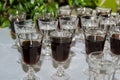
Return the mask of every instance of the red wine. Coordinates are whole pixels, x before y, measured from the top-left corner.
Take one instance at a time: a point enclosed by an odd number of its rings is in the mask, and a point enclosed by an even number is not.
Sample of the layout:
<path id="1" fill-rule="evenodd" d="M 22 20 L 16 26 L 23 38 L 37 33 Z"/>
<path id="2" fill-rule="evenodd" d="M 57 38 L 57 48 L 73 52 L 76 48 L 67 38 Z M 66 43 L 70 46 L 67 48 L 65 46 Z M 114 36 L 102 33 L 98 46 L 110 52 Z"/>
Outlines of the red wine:
<path id="1" fill-rule="evenodd" d="M 88 36 L 85 40 L 86 52 L 88 55 L 92 52 L 99 51 L 103 51 L 104 47 L 105 40 L 102 36 L 98 36 L 90 35 L 92 36 Z"/>
<path id="2" fill-rule="evenodd" d="M 120 15 L 120 7 L 119 9 L 118 7 L 116 12 Z"/>
<path id="3" fill-rule="evenodd" d="M 110 43 L 111 51 L 113 54 L 120 55 L 120 34 L 113 34 L 110 38 Z"/>
<path id="4" fill-rule="evenodd" d="M 110 13 L 104 12 L 97 12 L 97 16 L 108 17 L 110 16 L 108 14 Z"/>
<path id="5" fill-rule="evenodd" d="M 23 42 L 21 48 L 22 46 L 22 56 L 25 63 L 31 65 L 36 64 L 39 60 L 41 52 L 41 43 L 40 43 L 36 41 L 32 41 L 32 45 L 30 41 L 25 41 Z"/>
<path id="6" fill-rule="evenodd" d="M 71 39 L 67 38 L 61 38 L 63 39 L 56 37 L 58 38 L 52 38 L 51 48 L 52 50 L 52 55 L 55 60 L 61 62 L 66 60 L 67 59 L 68 59 L 70 48 L 71 43 Z"/>

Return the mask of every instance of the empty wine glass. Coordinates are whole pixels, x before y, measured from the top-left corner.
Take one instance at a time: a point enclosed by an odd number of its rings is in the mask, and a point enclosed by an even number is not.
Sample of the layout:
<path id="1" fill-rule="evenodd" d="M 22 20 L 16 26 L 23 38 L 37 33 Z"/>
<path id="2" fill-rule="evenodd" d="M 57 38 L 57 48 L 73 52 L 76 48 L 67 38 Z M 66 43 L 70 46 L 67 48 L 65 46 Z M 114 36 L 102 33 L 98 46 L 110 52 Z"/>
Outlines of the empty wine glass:
<path id="1" fill-rule="evenodd" d="M 42 35 L 36 32 L 29 32 L 31 33 L 26 32 L 28 33 L 23 33 L 19 34 L 19 36 L 18 37 L 21 50 L 22 55 L 22 59 L 25 64 L 29 67 L 29 69 L 26 75 L 23 79 L 24 80 L 40 80 L 38 76 L 35 75 L 35 72 L 33 68 L 34 65 L 37 64 L 38 60 L 39 61 L 41 53 L 42 39 Z"/>
<path id="2" fill-rule="evenodd" d="M 57 28 L 58 23 L 57 19 L 47 18 L 39 18 L 38 20 L 39 24 L 38 22 L 39 26 L 39 29 L 42 33 L 44 35 L 43 40 L 43 48 L 45 48 L 44 52 L 45 50 L 44 55 L 45 59 L 49 59 L 51 56 L 51 51 L 50 44 L 50 40 L 49 35 L 51 31 L 55 31 Z"/>
<path id="3" fill-rule="evenodd" d="M 16 49 L 17 48 L 16 39 L 16 33 L 14 23 L 16 21 L 20 22 L 19 21 L 27 19 L 26 18 L 26 14 L 22 11 L 20 11 L 16 10 L 15 12 L 10 14 L 9 16 L 10 26 L 10 32 L 11 36 L 15 43 L 16 44 L 11 45 L 13 46 L 11 47 Z"/>
<path id="4" fill-rule="evenodd" d="M 94 51 L 96 52 L 91 52 L 88 58 L 89 58 L 88 62 L 89 66 L 89 80 L 113 80 L 114 70 L 115 72 L 115 64 L 113 60 L 109 54 L 108 53 L 104 53 L 101 51 Z"/>
<path id="5" fill-rule="evenodd" d="M 51 76 L 52 80 L 68 80 L 69 79 L 69 75 L 66 73 L 65 72 L 63 67 L 64 63 L 68 58 L 69 57 L 70 47 L 72 40 L 72 33 L 68 32 L 70 31 L 61 30 L 57 30 L 50 33 L 51 44 L 52 54 L 53 60 L 57 61 L 58 63 L 58 65 L 57 72 Z"/>

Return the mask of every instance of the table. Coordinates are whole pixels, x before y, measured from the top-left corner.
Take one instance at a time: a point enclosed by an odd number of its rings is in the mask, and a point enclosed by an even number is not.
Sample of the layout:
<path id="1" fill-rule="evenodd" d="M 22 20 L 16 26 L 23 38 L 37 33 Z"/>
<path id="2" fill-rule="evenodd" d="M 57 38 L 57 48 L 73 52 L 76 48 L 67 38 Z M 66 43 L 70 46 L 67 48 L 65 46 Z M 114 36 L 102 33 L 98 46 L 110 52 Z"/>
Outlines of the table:
<path id="1" fill-rule="evenodd" d="M 17 49 L 15 49 L 11 48 L 11 47 L 14 42 L 15 41 L 11 39 L 10 35 L 9 28 L 2 28 L 4 29 L 0 29 L 0 78 L 1 78 L 0 80 L 21 80 L 21 79 L 25 74 L 26 69 L 25 65 L 23 65 L 17 62 L 17 60 L 20 54 Z M 88 76 L 84 73 L 84 71 L 88 66 L 85 60 L 85 55 L 80 52 L 84 49 L 84 43 L 82 43 L 79 41 L 77 41 L 73 47 L 72 45 L 71 51 L 73 51 L 76 55 L 73 57 L 71 57 L 70 62 L 67 66 L 66 64 L 66 74 L 67 72 L 70 76 L 70 80 L 87 80 Z M 40 68 L 40 71 L 36 73 L 40 78 L 40 80 L 51 80 L 50 76 L 54 73 L 56 72 L 56 68 L 53 64 L 53 63 L 51 59 L 49 60 L 45 60 L 45 59 L 40 62 L 42 62 L 40 66 L 37 66 L 39 71 Z"/>

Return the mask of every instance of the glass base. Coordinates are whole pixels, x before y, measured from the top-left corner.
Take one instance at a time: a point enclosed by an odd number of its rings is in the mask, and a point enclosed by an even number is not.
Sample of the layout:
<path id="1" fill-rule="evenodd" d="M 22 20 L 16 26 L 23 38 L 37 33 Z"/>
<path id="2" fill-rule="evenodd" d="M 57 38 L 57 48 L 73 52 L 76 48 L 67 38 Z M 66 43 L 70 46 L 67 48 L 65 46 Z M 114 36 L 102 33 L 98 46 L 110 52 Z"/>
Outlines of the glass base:
<path id="1" fill-rule="evenodd" d="M 39 80 L 41 79 L 37 76 L 35 76 L 35 77 L 31 79 L 27 77 L 25 77 L 21 80 Z"/>
<path id="2" fill-rule="evenodd" d="M 64 73 L 64 75 L 61 75 L 61 76 L 57 74 L 54 74 L 51 76 L 52 80 L 69 80 L 69 78 L 70 78 L 68 74 Z"/>

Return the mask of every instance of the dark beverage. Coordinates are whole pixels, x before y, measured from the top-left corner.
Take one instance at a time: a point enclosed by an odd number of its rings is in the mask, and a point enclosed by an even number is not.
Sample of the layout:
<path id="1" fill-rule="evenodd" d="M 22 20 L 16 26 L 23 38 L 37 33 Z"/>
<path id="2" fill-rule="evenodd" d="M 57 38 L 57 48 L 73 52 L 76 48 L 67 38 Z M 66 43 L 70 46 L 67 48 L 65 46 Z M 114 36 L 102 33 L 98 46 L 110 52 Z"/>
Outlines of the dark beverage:
<path id="1" fill-rule="evenodd" d="M 86 52 L 88 55 L 92 52 L 99 51 L 103 51 L 104 47 L 105 40 L 102 36 L 98 36 L 90 35 L 92 36 L 88 36 L 85 40 Z"/>
<path id="2" fill-rule="evenodd" d="M 68 59 L 70 48 L 71 43 L 71 39 L 69 38 L 64 38 L 66 37 L 62 38 L 54 37 L 52 39 L 51 45 L 52 51 L 52 55 L 55 60 L 61 62 L 66 60 L 67 59 Z"/>
<path id="3" fill-rule="evenodd" d="M 41 52 L 41 43 L 40 43 L 36 41 L 31 41 L 33 42 L 27 41 L 25 41 L 23 42 L 21 48 L 22 46 L 22 56 L 25 63 L 31 65 L 36 64 L 39 60 Z"/>
<path id="4" fill-rule="evenodd" d="M 120 34 L 113 34 L 110 38 L 110 43 L 111 51 L 113 54 L 120 55 Z"/>
<path id="5" fill-rule="evenodd" d="M 116 12 L 120 15 L 120 7 L 119 9 L 118 7 Z"/>
<path id="6" fill-rule="evenodd" d="M 97 16 L 108 17 L 109 17 L 109 14 L 111 13 L 103 12 L 97 12 Z"/>
<path id="7" fill-rule="evenodd" d="M 43 35 L 48 35 L 49 37 L 50 32 L 55 31 L 55 28 L 49 28 L 47 29 L 46 27 L 42 27 L 44 28 L 41 28 L 41 33 L 42 31 Z"/>

